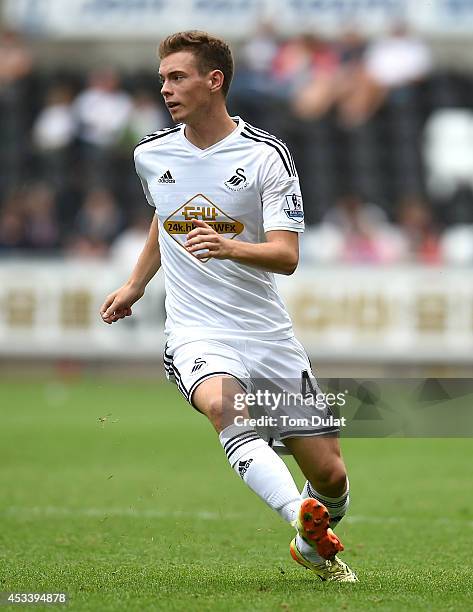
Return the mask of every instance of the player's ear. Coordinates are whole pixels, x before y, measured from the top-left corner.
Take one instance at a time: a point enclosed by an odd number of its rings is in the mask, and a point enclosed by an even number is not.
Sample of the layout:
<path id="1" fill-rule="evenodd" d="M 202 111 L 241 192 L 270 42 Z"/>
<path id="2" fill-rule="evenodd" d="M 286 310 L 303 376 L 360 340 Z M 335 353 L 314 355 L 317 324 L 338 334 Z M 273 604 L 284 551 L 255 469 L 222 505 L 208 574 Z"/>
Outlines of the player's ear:
<path id="1" fill-rule="evenodd" d="M 209 77 L 210 93 L 214 93 L 222 89 L 224 78 L 223 72 L 219 70 L 214 70 L 209 73 Z"/>

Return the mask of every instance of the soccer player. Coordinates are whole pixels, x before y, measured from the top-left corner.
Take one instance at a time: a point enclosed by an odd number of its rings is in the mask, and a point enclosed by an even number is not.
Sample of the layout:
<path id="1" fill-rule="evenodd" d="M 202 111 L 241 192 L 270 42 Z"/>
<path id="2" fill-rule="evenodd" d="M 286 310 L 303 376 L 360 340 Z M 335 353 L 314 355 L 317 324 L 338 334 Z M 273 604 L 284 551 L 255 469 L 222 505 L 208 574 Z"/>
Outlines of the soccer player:
<path id="1" fill-rule="evenodd" d="M 278 424 L 262 431 L 252 425 L 247 405 L 237 414 L 235 398 L 249 390 L 250 379 L 278 380 L 284 391 L 296 391 L 307 379 L 315 383 L 307 355 L 293 333 L 291 322 L 276 288 L 273 273 L 291 275 L 298 265 L 298 238 L 303 229 L 302 199 L 296 168 L 286 145 L 270 134 L 228 114 L 225 102 L 233 74 L 233 58 L 227 43 L 204 32 L 190 31 L 170 35 L 159 46 L 161 93 L 176 126 L 156 132 L 142 139 L 135 150 L 135 163 L 147 200 L 156 209 L 145 246 L 127 283 L 106 297 L 100 312 L 104 322 L 111 324 L 132 314 L 132 305 L 143 296 L 146 286 L 162 265 L 166 290 L 166 344 L 164 362 L 168 379 L 173 380 L 188 402 L 208 418 L 215 429 L 231 466 L 247 485 L 297 531 L 289 546 L 293 559 L 327 581 L 356 582 L 356 574 L 335 555 L 344 548 L 332 529 L 345 514 L 349 503 L 348 481 L 334 426 L 295 428 Z M 284 462 L 272 448 L 274 439 L 283 443 L 296 460 L 307 480 L 301 494 Z"/>

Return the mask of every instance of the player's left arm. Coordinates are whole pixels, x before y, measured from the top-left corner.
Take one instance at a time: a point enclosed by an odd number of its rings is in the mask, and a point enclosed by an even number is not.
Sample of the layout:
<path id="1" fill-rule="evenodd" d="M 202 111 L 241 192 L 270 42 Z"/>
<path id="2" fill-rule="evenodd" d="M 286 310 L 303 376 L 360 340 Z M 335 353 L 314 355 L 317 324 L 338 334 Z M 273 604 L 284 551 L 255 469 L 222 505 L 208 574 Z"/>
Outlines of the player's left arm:
<path id="1" fill-rule="evenodd" d="M 296 270 L 299 259 L 299 241 L 297 232 L 286 230 L 274 230 L 266 232 L 266 242 L 260 243 L 251 243 L 224 238 L 205 222 L 201 220 L 193 220 L 195 227 L 188 235 L 185 248 L 199 259 L 215 258 L 220 259 L 230 259 L 251 266 L 271 272 L 289 275 Z M 201 254 L 196 251 L 207 250 Z"/>

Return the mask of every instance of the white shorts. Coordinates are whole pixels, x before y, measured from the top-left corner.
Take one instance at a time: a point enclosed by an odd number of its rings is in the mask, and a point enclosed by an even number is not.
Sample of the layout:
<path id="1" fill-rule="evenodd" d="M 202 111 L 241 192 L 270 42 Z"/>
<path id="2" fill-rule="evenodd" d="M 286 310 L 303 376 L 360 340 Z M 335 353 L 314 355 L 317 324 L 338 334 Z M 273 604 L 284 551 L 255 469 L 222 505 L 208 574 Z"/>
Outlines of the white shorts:
<path id="1" fill-rule="evenodd" d="M 249 402 L 249 395 L 245 395 L 250 415 L 257 423 L 238 423 L 252 425 L 265 440 L 280 440 L 291 437 L 337 434 L 339 427 L 331 424 L 332 416 L 330 408 L 320 403 L 300 401 L 301 395 L 319 396 L 320 390 L 312 371 L 310 362 L 301 344 L 294 337 L 286 340 L 272 341 L 250 339 L 234 340 L 198 340 L 185 343 L 173 348 L 165 346 L 164 363 L 167 378 L 176 384 L 188 402 L 195 407 L 191 399 L 197 387 L 207 379 L 218 376 L 230 376 L 239 381 L 243 393 L 253 395 L 253 407 Z"/>

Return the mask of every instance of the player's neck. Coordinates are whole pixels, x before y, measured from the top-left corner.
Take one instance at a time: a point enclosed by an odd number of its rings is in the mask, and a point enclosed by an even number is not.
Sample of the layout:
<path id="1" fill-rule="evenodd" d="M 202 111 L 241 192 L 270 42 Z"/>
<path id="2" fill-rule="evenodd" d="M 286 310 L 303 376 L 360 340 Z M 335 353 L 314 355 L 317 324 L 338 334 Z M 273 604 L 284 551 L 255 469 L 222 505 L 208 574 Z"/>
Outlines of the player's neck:
<path id="1" fill-rule="evenodd" d="M 213 113 L 209 113 L 204 116 L 198 118 L 187 123 L 185 129 L 185 137 L 195 146 L 201 149 L 208 148 L 224 139 L 236 129 L 237 125 L 229 115 L 226 108 Z"/>

